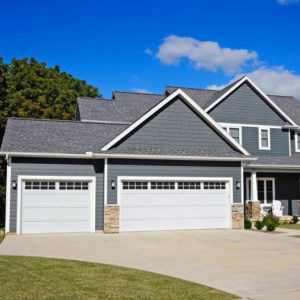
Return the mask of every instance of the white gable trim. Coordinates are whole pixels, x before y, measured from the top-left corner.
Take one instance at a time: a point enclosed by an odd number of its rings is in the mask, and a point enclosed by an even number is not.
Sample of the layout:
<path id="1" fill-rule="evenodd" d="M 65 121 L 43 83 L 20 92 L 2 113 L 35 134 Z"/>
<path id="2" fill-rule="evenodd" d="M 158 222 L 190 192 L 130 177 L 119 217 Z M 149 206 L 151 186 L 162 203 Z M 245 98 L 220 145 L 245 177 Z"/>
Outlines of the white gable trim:
<path id="1" fill-rule="evenodd" d="M 246 76 L 239 81 L 231 88 L 208 107 L 205 110 L 207 113 L 231 93 L 241 86 L 246 81 L 261 95 L 270 105 L 278 113 L 286 120 L 292 124 L 292 125 L 297 126 L 297 124 L 279 108 L 265 93 L 261 90 Z"/>
<path id="2" fill-rule="evenodd" d="M 167 104 L 173 99 L 178 96 L 180 96 L 182 100 L 186 102 L 192 109 L 205 119 L 207 123 L 211 125 L 220 135 L 236 149 L 246 155 L 250 154 L 240 145 L 228 134 L 193 100 L 184 92 L 180 89 L 178 89 L 173 93 L 171 94 L 159 103 L 139 119 L 130 126 L 114 139 L 101 149 L 103 151 L 110 149 L 114 145 L 126 136 L 132 131 L 149 118 L 156 112 Z"/>

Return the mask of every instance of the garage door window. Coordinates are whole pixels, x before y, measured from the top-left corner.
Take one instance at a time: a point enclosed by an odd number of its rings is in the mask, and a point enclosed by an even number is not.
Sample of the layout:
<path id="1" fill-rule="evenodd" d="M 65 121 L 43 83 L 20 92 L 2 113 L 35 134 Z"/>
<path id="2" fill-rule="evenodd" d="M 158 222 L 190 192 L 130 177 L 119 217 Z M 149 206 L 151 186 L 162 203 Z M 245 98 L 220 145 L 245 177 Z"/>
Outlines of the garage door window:
<path id="1" fill-rule="evenodd" d="M 225 182 L 204 182 L 204 189 L 225 189 L 226 187 Z"/>
<path id="2" fill-rule="evenodd" d="M 201 189 L 201 182 L 178 182 L 178 189 Z"/>
<path id="3" fill-rule="evenodd" d="M 62 190 L 88 190 L 88 182 L 80 182 L 74 181 L 76 182 L 59 182 L 59 189 Z"/>
<path id="4" fill-rule="evenodd" d="M 165 189 L 169 190 L 171 189 L 175 189 L 175 182 L 159 181 L 157 182 L 151 182 L 151 189 Z"/>
<path id="5" fill-rule="evenodd" d="M 146 182 L 123 182 L 123 189 L 127 190 L 128 189 L 140 190 L 143 189 L 148 189 L 148 183 Z"/>
<path id="6" fill-rule="evenodd" d="M 54 190 L 55 188 L 55 182 L 53 181 L 26 181 L 25 184 L 25 189 L 28 190 Z"/>

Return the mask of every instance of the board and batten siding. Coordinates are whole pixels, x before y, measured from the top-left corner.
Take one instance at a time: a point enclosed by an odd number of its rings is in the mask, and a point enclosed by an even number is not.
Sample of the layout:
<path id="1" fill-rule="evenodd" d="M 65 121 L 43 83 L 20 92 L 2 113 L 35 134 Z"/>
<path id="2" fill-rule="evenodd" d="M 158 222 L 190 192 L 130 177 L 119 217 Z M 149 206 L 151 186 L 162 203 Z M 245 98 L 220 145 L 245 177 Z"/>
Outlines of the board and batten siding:
<path id="1" fill-rule="evenodd" d="M 11 180 L 18 180 L 18 175 L 49 176 L 96 176 L 96 230 L 103 230 L 103 207 L 104 203 L 103 198 L 103 160 L 77 159 L 32 158 L 12 158 L 11 176 Z M 16 229 L 17 199 L 17 189 L 21 188 L 19 185 L 16 190 L 11 188 L 10 218 L 10 231 L 15 233 Z"/>
<path id="2" fill-rule="evenodd" d="M 218 135 L 210 126 L 179 98 L 177 98 L 160 111 L 155 114 L 152 118 L 138 128 L 128 137 L 119 143 L 120 144 L 116 147 L 121 149 L 126 148 L 146 148 L 167 149 L 180 149 L 184 150 L 189 149 L 232 149 L 223 138 Z"/>
<path id="3" fill-rule="evenodd" d="M 285 130 L 273 128 L 270 129 L 270 133 L 271 149 L 269 150 L 259 150 L 259 127 L 242 127 L 242 144 L 245 149 L 252 155 L 289 155 L 289 144 L 288 137 L 289 139 L 289 134 L 288 130 Z"/>
<path id="4" fill-rule="evenodd" d="M 117 204 L 117 193 L 118 187 L 117 176 L 140 176 L 181 177 L 229 177 L 233 178 L 233 199 L 234 203 L 241 203 L 241 194 L 240 189 L 236 189 L 236 183 L 237 181 L 241 182 L 241 162 L 221 162 L 187 161 L 174 161 L 154 160 L 108 159 L 107 200 L 108 204 Z M 116 186 L 113 190 L 111 186 L 111 181 L 115 182 Z"/>
<path id="5" fill-rule="evenodd" d="M 231 94 L 219 104 L 210 111 L 209 113 L 212 118 L 218 122 L 234 123 L 245 124 L 250 124 L 269 125 L 280 126 L 285 124 L 285 120 L 284 120 L 247 84 L 245 83 Z"/>

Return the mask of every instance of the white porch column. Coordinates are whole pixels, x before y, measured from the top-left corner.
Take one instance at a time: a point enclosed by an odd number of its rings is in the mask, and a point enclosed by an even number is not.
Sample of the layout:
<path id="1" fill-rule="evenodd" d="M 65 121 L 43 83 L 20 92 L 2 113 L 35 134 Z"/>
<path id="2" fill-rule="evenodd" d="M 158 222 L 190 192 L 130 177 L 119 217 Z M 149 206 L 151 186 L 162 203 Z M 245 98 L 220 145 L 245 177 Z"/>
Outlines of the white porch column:
<path id="1" fill-rule="evenodd" d="M 256 171 L 253 171 L 251 174 L 251 201 L 258 201 L 258 197 L 257 184 L 257 180 Z"/>

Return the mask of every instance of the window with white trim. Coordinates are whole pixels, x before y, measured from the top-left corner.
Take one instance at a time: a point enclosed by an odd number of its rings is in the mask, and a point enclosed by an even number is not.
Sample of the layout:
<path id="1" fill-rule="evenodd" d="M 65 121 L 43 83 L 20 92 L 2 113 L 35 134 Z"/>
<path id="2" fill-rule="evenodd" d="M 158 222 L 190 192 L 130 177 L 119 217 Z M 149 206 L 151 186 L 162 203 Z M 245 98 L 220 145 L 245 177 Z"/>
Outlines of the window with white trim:
<path id="1" fill-rule="evenodd" d="M 259 129 L 258 127 L 259 133 L 259 149 L 262 150 L 270 150 L 271 148 L 270 143 L 271 145 L 270 136 L 270 128 L 268 128 L 260 127 Z"/>
<path id="2" fill-rule="evenodd" d="M 68 182 L 59 182 L 59 189 L 62 190 L 88 190 L 88 182 L 74 181 L 76 182 L 70 181 L 66 181 Z"/>
<path id="3" fill-rule="evenodd" d="M 295 152 L 300 152 L 300 133 L 295 132 Z"/>
<path id="4" fill-rule="evenodd" d="M 123 189 L 128 190 L 128 189 L 133 190 L 141 190 L 141 189 L 143 190 L 148 189 L 148 182 L 144 181 L 135 182 L 133 181 L 124 181 L 123 184 Z"/>
<path id="5" fill-rule="evenodd" d="M 225 126 L 227 127 L 222 127 L 235 141 L 241 145 L 242 144 L 241 133 L 241 127 L 237 127 L 227 126 L 229 127 Z"/>
<path id="6" fill-rule="evenodd" d="M 226 183 L 224 182 L 204 182 L 203 185 L 204 185 L 204 189 L 225 189 L 226 187 Z"/>
<path id="7" fill-rule="evenodd" d="M 151 182 L 151 189 L 175 189 L 175 182 L 161 181 L 157 181 L 159 182 Z"/>
<path id="8" fill-rule="evenodd" d="M 55 182 L 53 181 L 25 181 L 25 189 L 28 190 L 55 190 Z"/>

